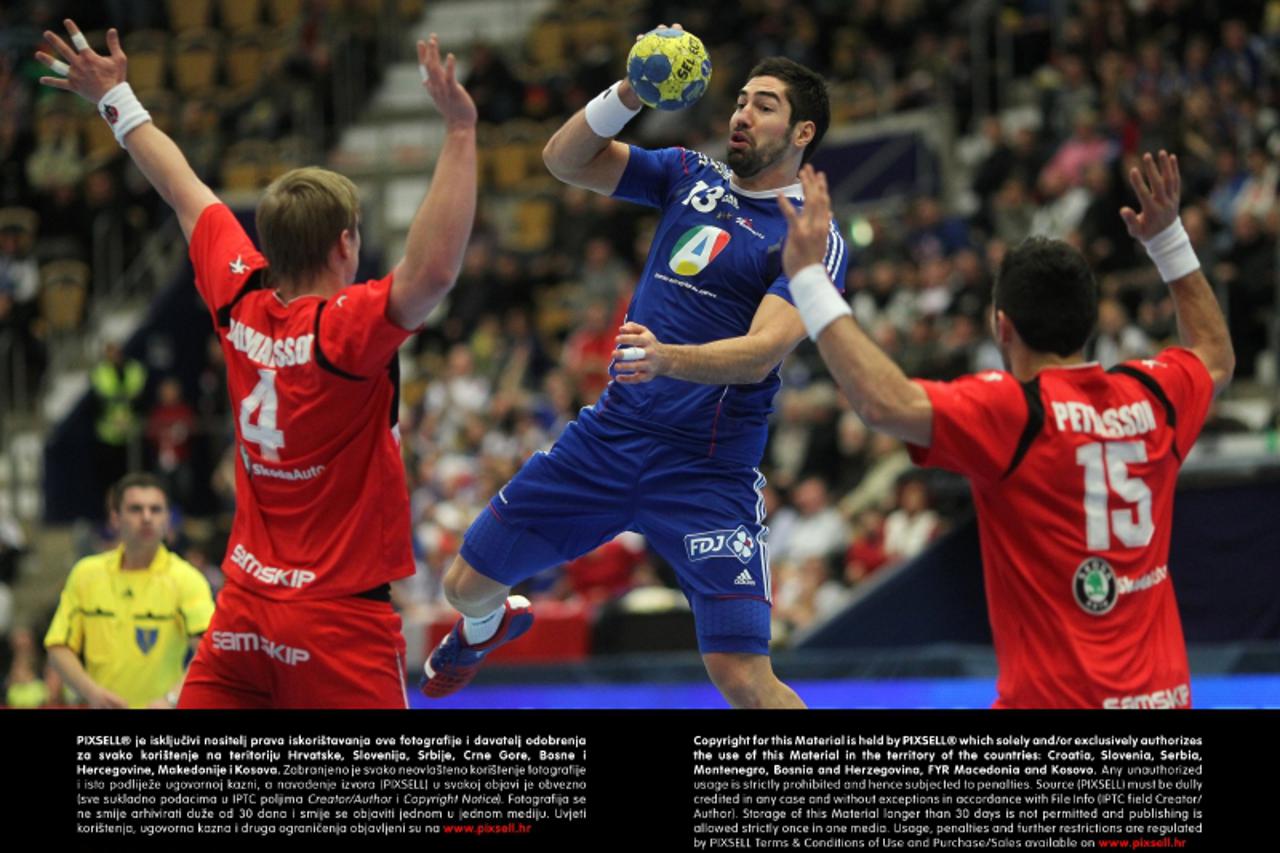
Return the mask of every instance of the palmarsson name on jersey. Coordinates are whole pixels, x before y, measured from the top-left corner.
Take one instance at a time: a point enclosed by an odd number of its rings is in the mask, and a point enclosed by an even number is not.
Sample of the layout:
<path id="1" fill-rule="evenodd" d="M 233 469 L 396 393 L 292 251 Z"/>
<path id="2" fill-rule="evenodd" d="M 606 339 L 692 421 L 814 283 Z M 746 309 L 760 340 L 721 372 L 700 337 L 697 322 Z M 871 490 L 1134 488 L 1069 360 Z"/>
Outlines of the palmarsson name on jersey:
<path id="1" fill-rule="evenodd" d="M 268 368 L 285 367 L 306 364 L 311 361 L 314 338 L 314 334 L 276 339 L 262 333 L 233 318 L 227 338 L 235 349 L 245 354 L 251 361 Z"/>

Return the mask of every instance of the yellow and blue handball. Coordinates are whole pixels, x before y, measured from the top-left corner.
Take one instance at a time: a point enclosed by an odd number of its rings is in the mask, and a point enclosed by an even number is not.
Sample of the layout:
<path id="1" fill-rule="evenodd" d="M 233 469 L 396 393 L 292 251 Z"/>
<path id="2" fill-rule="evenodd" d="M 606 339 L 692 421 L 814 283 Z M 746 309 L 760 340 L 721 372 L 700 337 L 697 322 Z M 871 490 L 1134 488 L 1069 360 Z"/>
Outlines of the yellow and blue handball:
<path id="1" fill-rule="evenodd" d="M 633 46 L 628 57 L 627 74 L 629 82 L 641 101 L 647 106 L 665 110 L 676 110 L 692 105 L 704 95 L 712 73 L 712 65 L 702 41 L 691 33 L 672 28 L 657 28 L 642 36 Z"/>

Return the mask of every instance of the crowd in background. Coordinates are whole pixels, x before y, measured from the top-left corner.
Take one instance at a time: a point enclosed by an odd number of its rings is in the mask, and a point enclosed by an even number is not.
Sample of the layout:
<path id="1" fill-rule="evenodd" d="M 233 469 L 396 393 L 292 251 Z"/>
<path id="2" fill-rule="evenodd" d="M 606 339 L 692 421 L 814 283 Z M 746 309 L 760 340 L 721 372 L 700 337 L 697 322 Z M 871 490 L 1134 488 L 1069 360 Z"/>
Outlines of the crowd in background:
<path id="1" fill-rule="evenodd" d="M 956 25 L 952 3 L 889 0 L 885 2 L 642 4 L 643 21 L 679 21 L 706 41 L 716 66 L 710 94 L 687 114 L 647 114 L 627 133 L 648 145 L 679 144 L 722 153 L 735 91 L 758 56 L 782 52 L 829 75 L 835 120 L 846 122 L 909 109 L 950 109 L 965 141 L 960 192 L 912 197 L 897 211 L 870 216 L 871 239 L 852 254 L 847 293 L 859 320 L 910 375 L 941 380 L 1002 365 L 987 331 L 992 279 L 1007 248 L 1034 234 L 1065 239 L 1086 254 L 1102 286 L 1099 333 L 1086 354 L 1106 365 L 1153 353 L 1176 336 L 1172 304 L 1154 270 L 1125 231 L 1118 209 L 1134 202 L 1125 175 L 1142 151 L 1178 151 L 1184 177 L 1184 221 L 1207 272 L 1225 299 L 1244 380 L 1266 370 L 1267 323 L 1274 314 L 1280 144 L 1280 3 L 1067 3 L 1070 14 L 1052 33 L 1048 3 L 1009 3 L 1014 81 L 1025 108 L 989 116 L 975 115 L 969 33 Z M 604 382 L 613 336 L 644 258 L 655 221 L 650 211 L 571 189 L 556 192 L 554 226 L 545 250 L 530 258 L 502 249 L 501 222 L 483 220 L 446 320 L 419 340 L 424 404 L 407 410 L 406 441 L 423 560 L 433 578 L 449 565 L 466 524 L 533 447 L 551 441 L 578 405 L 592 403 Z M 849 591 L 872 572 L 917 554 L 965 509 L 964 488 L 944 475 L 914 471 L 901 444 L 868 433 L 828 380 L 811 347 L 804 343 L 786 363 L 765 463 L 778 637 L 806 628 L 846 600 Z M 495 123 L 557 107 L 564 117 L 616 77 L 627 41 L 576 51 L 577 67 L 538 77 L 520 73 L 536 63 L 486 50 L 472 82 L 482 116 Z M 650 555 L 636 583 L 663 576 Z"/>
<path id="2" fill-rule="evenodd" d="M 721 155 L 737 88 L 761 55 L 785 54 L 828 75 L 836 124 L 912 109 L 949 110 L 959 134 L 963 183 L 869 216 L 870 238 L 853 241 L 847 291 L 857 319 L 910 375 L 938 379 L 1002 365 L 987 332 L 991 284 L 1006 249 L 1033 233 L 1069 240 L 1087 255 L 1101 284 L 1100 331 L 1087 354 L 1105 365 L 1154 352 L 1176 336 L 1170 299 L 1116 212 L 1133 201 L 1124 175 L 1142 151 L 1177 151 L 1184 178 L 1183 219 L 1206 271 L 1224 298 L 1243 378 L 1266 378 L 1267 324 L 1274 315 L 1280 176 L 1280 1 L 1007 2 L 996 19 L 1009 29 L 1011 78 L 999 116 L 977 112 L 970 36 L 953 4 L 936 0 L 846 0 L 607 4 L 563 0 L 513 50 L 480 43 L 460 51 L 488 140 L 527 132 L 529 118 L 553 127 L 619 75 L 632 33 L 675 19 L 707 41 L 716 71 L 708 97 L 684 114 L 645 113 L 623 136 L 647 145 L 680 144 Z M 513 192 L 551 200 L 546 238 L 533 248 L 512 243 L 500 195 L 486 193 L 461 277 L 444 313 L 406 349 L 401 421 L 420 572 L 396 593 L 405 610 L 428 614 L 443 606 L 440 582 L 471 519 L 532 452 L 546 448 L 607 383 L 610 351 L 655 226 L 653 211 L 554 184 L 541 175 Z M 900 442 L 870 433 L 841 398 L 807 341 L 786 361 L 764 462 L 777 638 L 784 641 L 839 607 L 866 577 L 916 555 L 966 511 L 966 490 L 952 477 L 913 469 Z M 41 29 L 70 11 L 102 26 L 118 4 L 35 3 L 0 10 L 0 208 L 30 208 L 40 217 L 33 231 L 0 215 L 0 325 L 0 340 L 31 350 L 24 363 L 42 369 L 39 265 L 51 259 L 90 260 L 86 243 L 101 220 L 134 246 L 164 212 L 122 157 L 86 161 L 69 103 L 37 93 L 30 53 Z M 232 503 L 230 428 L 217 346 L 196 388 L 153 374 L 129 406 L 152 468 L 169 477 L 179 504 L 201 508 L 198 531 L 183 544 L 214 573 Z M 671 585 L 673 576 L 637 536 L 628 536 L 531 581 L 530 594 L 603 602 L 642 586 Z M 215 187 L 221 150 L 259 129 L 240 112 L 186 106 L 169 128 Z M 325 73 L 323 34 L 342 31 L 344 2 L 309 2 L 289 64 L 303 86 L 318 86 Z M 287 134 L 287 109 L 260 127 Z"/>
<path id="3" fill-rule="evenodd" d="M 250 21 L 231 20 L 231 5 L 202 0 L 183 3 L 25 0 L 0 6 L 0 401 L 7 407 L 34 407 L 55 343 L 84 329 L 87 306 L 107 294 L 94 291 L 118 287 L 121 271 L 170 214 L 166 206 L 122 152 L 91 104 L 36 83 L 50 71 L 34 59 L 46 29 L 61 33 L 63 18 L 74 18 L 101 53 L 107 26 L 119 28 L 135 88 L 156 124 L 173 136 L 202 180 L 217 188 L 254 188 L 290 167 L 319 159 L 338 133 L 335 74 L 371 89 L 381 74 L 371 16 L 361 14 L 359 2 L 269 2 Z"/>

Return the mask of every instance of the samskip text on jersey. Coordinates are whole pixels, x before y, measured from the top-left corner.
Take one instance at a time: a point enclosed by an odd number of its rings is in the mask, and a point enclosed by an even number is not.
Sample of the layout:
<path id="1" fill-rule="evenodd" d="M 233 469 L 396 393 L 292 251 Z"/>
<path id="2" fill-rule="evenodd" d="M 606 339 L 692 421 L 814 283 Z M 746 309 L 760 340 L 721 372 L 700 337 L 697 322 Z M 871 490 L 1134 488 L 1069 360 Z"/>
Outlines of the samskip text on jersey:
<path id="1" fill-rule="evenodd" d="M 271 566 L 266 566 L 252 553 L 238 542 L 231 551 L 230 560 L 252 578 L 267 584 L 296 588 L 300 588 L 316 579 L 316 573 L 309 570 L 299 569 L 287 569 Z"/>

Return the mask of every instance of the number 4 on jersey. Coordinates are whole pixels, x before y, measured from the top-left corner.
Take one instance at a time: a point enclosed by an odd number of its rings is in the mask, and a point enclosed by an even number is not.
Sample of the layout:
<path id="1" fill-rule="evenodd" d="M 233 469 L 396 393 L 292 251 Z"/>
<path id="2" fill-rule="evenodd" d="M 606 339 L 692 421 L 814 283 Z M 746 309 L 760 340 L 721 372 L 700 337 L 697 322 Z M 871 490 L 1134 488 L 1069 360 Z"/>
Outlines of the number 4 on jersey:
<path id="1" fill-rule="evenodd" d="M 276 371 L 267 369 L 258 369 L 260 379 L 250 394 L 241 401 L 239 419 L 240 435 L 244 442 L 257 444 L 262 457 L 269 461 L 279 461 L 279 451 L 285 445 L 283 431 L 277 428 L 278 400 L 275 385 Z M 257 423 L 252 421 L 257 413 Z"/>
<path id="2" fill-rule="evenodd" d="M 1084 503 L 1087 547 L 1094 552 L 1110 550 L 1112 532 L 1128 548 L 1145 547 L 1152 539 L 1154 531 L 1151 507 L 1152 495 L 1149 487 L 1139 478 L 1129 477 L 1128 463 L 1147 461 L 1146 445 L 1140 441 L 1111 443 L 1091 443 L 1077 448 L 1077 461 L 1084 469 Z M 1107 512 L 1110 491 L 1134 506 L 1133 510 L 1123 509 Z"/>

